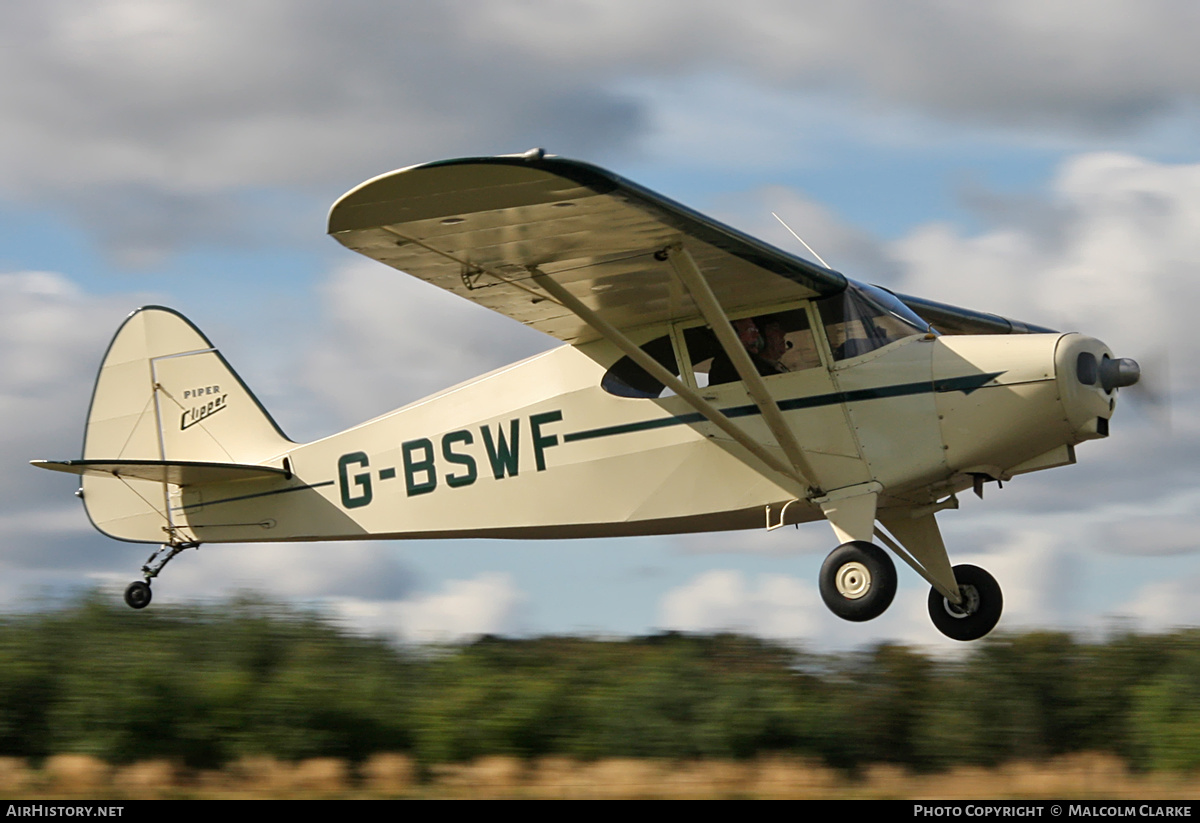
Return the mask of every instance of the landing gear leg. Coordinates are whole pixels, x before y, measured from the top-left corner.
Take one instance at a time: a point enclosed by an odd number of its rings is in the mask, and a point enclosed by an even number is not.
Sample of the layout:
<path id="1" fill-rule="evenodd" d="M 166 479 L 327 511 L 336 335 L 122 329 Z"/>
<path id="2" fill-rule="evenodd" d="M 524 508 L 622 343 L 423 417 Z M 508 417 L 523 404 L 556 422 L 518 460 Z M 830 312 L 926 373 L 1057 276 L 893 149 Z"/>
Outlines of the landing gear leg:
<path id="1" fill-rule="evenodd" d="M 158 575 L 171 559 L 184 550 L 199 547 L 199 542 L 188 541 L 184 542 L 164 544 L 151 555 L 142 569 L 144 581 L 134 581 L 127 588 L 124 595 L 125 602 L 133 609 L 142 609 L 149 605 L 152 598 L 150 583 L 152 579 Z"/>

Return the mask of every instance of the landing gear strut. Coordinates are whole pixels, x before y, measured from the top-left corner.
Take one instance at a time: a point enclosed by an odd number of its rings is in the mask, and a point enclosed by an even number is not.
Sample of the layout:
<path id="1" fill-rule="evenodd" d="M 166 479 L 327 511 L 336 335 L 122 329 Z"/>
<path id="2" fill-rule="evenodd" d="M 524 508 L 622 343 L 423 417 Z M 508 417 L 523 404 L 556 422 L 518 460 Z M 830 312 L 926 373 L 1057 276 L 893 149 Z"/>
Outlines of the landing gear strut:
<path id="1" fill-rule="evenodd" d="M 946 636 L 956 640 L 967 641 L 981 638 L 993 629 L 1001 616 L 1003 605 L 1002 593 L 998 583 L 987 571 L 972 565 L 964 564 L 953 567 L 954 575 L 959 584 L 962 601 L 960 605 L 953 604 L 935 589 L 931 590 L 928 602 L 930 616 L 935 626 Z"/>
<path id="2" fill-rule="evenodd" d="M 134 609 L 143 609 L 151 603 L 152 593 L 150 585 L 151 580 L 158 575 L 171 559 L 184 550 L 199 547 L 200 543 L 192 541 L 162 544 L 149 558 L 142 568 L 144 581 L 133 581 L 125 590 L 124 598 L 127 605 Z"/>
<path id="3" fill-rule="evenodd" d="M 836 615 L 846 620 L 860 622 L 873 619 L 883 613 L 892 602 L 897 588 L 897 577 L 894 563 L 884 550 L 867 541 L 852 541 L 838 546 L 827 558 L 822 566 L 819 579 L 821 596 L 829 609 Z"/>

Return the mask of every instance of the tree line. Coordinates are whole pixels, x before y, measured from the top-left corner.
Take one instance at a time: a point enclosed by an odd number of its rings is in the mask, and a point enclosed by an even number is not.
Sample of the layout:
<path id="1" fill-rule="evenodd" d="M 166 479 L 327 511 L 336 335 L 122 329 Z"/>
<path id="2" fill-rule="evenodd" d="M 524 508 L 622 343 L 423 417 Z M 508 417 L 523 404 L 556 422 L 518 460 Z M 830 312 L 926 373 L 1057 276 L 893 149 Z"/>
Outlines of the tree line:
<path id="1" fill-rule="evenodd" d="M 1200 629 L 1157 634 L 1116 633 L 1101 641 L 1086 641 L 1061 632 L 998 633 L 951 660 L 893 643 L 841 654 L 823 654 L 743 635 L 662 634 L 621 639 L 551 636 L 525 639 L 486 637 L 465 645 L 405 647 L 355 632 L 324 615 L 249 596 L 216 605 L 159 607 L 136 613 L 95 592 L 68 606 L 0 617 L 0 755 L 37 759 L 64 753 L 86 753 L 116 764 L 162 758 L 205 769 L 259 754 L 288 760 L 330 756 L 359 762 L 379 752 L 402 752 L 425 764 L 465 761 L 489 755 L 580 758 L 745 759 L 775 754 L 808 757 L 842 769 L 892 762 L 919 771 L 1047 758 L 1083 751 L 1111 752 L 1139 769 L 1187 770 L 1200 766 Z"/>

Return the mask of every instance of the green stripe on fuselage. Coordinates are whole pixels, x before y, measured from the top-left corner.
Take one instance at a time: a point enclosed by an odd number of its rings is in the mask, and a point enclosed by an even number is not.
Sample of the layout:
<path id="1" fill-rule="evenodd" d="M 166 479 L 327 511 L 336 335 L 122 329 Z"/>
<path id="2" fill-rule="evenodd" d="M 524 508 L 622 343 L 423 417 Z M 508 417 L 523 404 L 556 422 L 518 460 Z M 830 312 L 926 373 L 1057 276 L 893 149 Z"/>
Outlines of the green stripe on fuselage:
<path id="1" fill-rule="evenodd" d="M 960 391 L 968 395 L 1005 373 L 997 372 L 931 381 L 902 384 L 795 398 L 779 401 L 778 406 L 783 412 L 801 409 L 934 392 L 947 392 Z M 696 412 L 676 416 L 596 428 L 563 435 L 564 442 L 573 442 L 679 425 L 688 425 L 704 421 L 704 416 Z M 757 406 L 750 404 L 723 409 L 722 412 L 728 419 L 762 414 Z"/>

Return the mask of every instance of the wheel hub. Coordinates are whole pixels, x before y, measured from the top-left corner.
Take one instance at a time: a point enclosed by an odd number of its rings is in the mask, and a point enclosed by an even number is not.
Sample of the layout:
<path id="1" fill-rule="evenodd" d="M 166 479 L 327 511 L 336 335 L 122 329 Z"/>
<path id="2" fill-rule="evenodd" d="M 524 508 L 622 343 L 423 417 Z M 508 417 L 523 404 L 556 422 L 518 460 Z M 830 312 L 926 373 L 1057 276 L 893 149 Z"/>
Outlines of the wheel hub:
<path id="1" fill-rule="evenodd" d="M 962 600 L 961 605 L 955 605 L 947 599 L 943 600 L 946 612 L 951 616 L 960 619 L 968 617 L 978 610 L 980 603 L 980 598 L 977 588 L 972 585 L 962 585 L 959 590 Z"/>
<path id="2" fill-rule="evenodd" d="M 835 578 L 835 586 L 840 595 L 853 600 L 861 598 L 869 592 L 871 587 L 871 573 L 865 565 L 856 561 L 843 564 L 837 571 Z"/>

